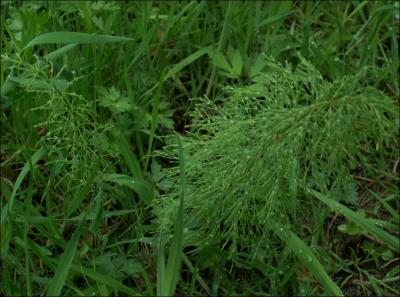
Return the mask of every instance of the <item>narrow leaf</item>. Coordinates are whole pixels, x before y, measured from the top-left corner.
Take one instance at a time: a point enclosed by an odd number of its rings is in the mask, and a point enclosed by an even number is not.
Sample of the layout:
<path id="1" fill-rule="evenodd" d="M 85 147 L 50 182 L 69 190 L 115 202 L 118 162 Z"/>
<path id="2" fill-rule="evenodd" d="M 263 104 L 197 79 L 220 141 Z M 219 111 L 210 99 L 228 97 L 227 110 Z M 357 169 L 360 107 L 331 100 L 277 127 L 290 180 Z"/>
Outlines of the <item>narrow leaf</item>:
<path id="1" fill-rule="evenodd" d="M 321 284 L 327 293 L 332 296 L 342 296 L 344 295 L 336 284 L 329 276 L 312 251 L 307 245 L 307 244 L 291 231 L 284 235 L 283 231 L 276 233 L 285 241 L 288 246 L 294 253 L 300 261 L 309 271 L 313 273 L 315 277 L 319 280 Z"/>
<path id="2" fill-rule="evenodd" d="M 112 288 L 128 295 L 129 296 L 139 296 L 142 294 L 140 294 L 132 288 L 126 286 L 120 281 L 118 281 L 114 279 L 107 275 L 97 272 L 92 269 L 85 268 L 81 266 L 74 264 L 71 265 L 71 270 L 75 272 L 79 273 L 89 278 L 90 278 L 98 283 L 104 284 Z"/>
<path id="3" fill-rule="evenodd" d="M 47 151 L 43 148 L 40 148 L 31 158 L 31 164 L 30 166 L 29 160 L 26 164 L 25 164 L 18 177 L 14 185 L 12 193 L 9 202 L 9 206 L 8 211 L 11 212 L 17 192 L 20 187 L 22 182 L 29 171 L 33 165 L 35 165 L 42 157 L 45 153 Z M 7 216 L 6 214 L 1 218 L 1 222 L 3 222 Z"/>
<path id="4" fill-rule="evenodd" d="M 101 44 L 108 43 L 121 42 L 132 41 L 132 39 L 120 36 L 102 35 L 91 34 L 87 33 L 75 32 L 69 32 L 64 31 L 60 32 L 51 32 L 42 34 L 37 36 L 26 45 L 24 49 L 31 47 L 42 44 L 52 44 L 56 43 L 65 44 Z"/>
<path id="5" fill-rule="evenodd" d="M 132 177 L 126 175 L 118 174 L 104 174 L 101 178 L 105 181 L 113 182 L 119 185 L 125 186 L 131 189 L 136 192 L 139 196 L 145 203 L 150 204 L 152 200 L 153 196 L 151 188 L 149 184 L 139 179 L 136 179 Z"/>
<path id="6" fill-rule="evenodd" d="M 164 279 L 167 287 L 164 293 L 168 296 L 174 296 L 175 294 L 176 286 L 179 278 L 179 274 L 181 266 L 182 258 L 183 225 L 184 199 L 185 175 L 184 166 L 183 149 L 181 140 L 178 136 L 179 150 L 180 172 L 181 181 L 180 192 L 180 201 L 174 232 L 174 236 L 169 255 Z"/>
<path id="7" fill-rule="evenodd" d="M 52 61 L 66 53 L 74 48 L 79 44 L 76 43 L 71 43 L 47 54 L 45 57 L 47 60 Z"/>
<path id="8" fill-rule="evenodd" d="M 67 278 L 75 255 L 76 253 L 79 241 L 85 222 L 85 220 L 82 220 L 79 225 L 65 249 L 65 251 L 60 260 L 56 271 L 52 279 L 51 279 L 47 293 L 47 296 L 59 296 Z"/>
<path id="9" fill-rule="evenodd" d="M 353 211 L 348 208 L 342 204 L 327 196 L 314 190 L 308 189 L 308 192 L 315 197 L 336 211 L 340 213 L 377 239 L 383 242 L 389 246 L 397 251 L 400 246 L 400 240 L 382 229 L 369 222 L 367 218 L 365 218 Z"/>
<path id="10" fill-rule="evenodd" d="M 192 63 L 196 60 L 200 58 L 202 56 L 210 52 L 210 47 L 204 47 L 206 48 L 202 48 L 184 59 L 172 67 L 167 73 L 162 80 L 163 82 L 167 80 L 176 74 L 180 71 L 185 67 Z"/>

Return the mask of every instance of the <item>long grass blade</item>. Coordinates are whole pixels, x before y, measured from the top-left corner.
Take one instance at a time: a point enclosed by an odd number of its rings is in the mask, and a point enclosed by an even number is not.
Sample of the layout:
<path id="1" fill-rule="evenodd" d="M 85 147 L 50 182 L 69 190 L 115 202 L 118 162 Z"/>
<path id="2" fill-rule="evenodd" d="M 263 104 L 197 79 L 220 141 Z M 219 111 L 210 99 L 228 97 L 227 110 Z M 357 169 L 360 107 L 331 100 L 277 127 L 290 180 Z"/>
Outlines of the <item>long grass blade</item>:
<path id="1" fill-rule="evenodd" d="M 283 235 L 282 231 L 277 233 L 286 243 L 293 252 L 297 257 L 302 264 L 318 279 L 325 290 L 329 295 L 334 296 L 342 296 L 344 295 L 336 284 L 329 276 L 326 271 L 323 267 L 307 244 L 291 231 L 288 231 L 288 234 Z"/>
<path id="2" fill-rule="evenodd" d="M 11 212 L 13 207 L 14 201 L 17 193 L 20 187 L 22 182 L 29 171 L 33 165 L 34 165 L 42 158 L 46 151 L 44 148 L 40 148 L 31 158 L 31 164 L 29 161 L 25 164 L 18 177 L 14 185 L 13 189 L 8 205 L 8 212 Z M 2 222 L 6 219 L 7 215 L 7 212 L 2 216 L 1 221 Z"/>
<path id="3" fill-rule="evenodd" d="M 94 271 L 94 270 L 83 267 L 76 264 L 72 264 L 70 268 L 73 272 L 79 273 L 99 283 L 103 284 L 112 288 L 128 295 L 129 296 L 139 296 L 142 295 L 135 290 L 114 279 L 107 275 Z"/>
<path id="4" fill-rule="evenodd" d="M 166 291 L 164 287 L 165 285 L 164 277 L 165 273 L 165 248 L 163 240 L 162 233 L 160 235 L 158 247 L 157 266 L 157 296 L 163 296 Z"/>
<path id="5" fill-rule="evenodd" d="M 80 223 L 77 229 L 68 243 L 63 254 L 59 263 L 56 271 L 52 279 L 51 279 L 47 293 L 47 296 L 59 296 L 67 278 L 75 255 L 76 253 L 80 237 L 85 223 L 85 218 Z"/>
<path id="6" fill-rule="evenodd" d="M 174 296 L 179 276 L 182 260 L 182 251 L 183 229 L 184 196 L 185 178 L 184 160 L 183 153 L 183 149 L 181 140 L 178 136 L 179 151 L 180 173 L 181 180 L 180 191 L 180 202 L 175 225 L 174 232 L 174 236 L 173 241 L 171 245 L 165 272 L 165 274 L 161 276 L 160 289 L 156 290 L 163 296 Z M 163 255 L 161 250 L 160 259 L 161 262 Z M 160 265 L 159 267 L 163 269 Z"/>
<path id="7" fill-rule="evenodd" d="M 382 229 L 374 225 L 365 218 L 338 202 L 328 196 L 313 190 L 309 189 L 308 190 L 309 193 L 336 211 L 340 213 L 377 239 L 383 242 L 393 249 L 398 251 L 400 246 L 400 240 Z"/>
<path id="8" fill-rule="evenodd" d="M 206 48 L 202 48 L 184 59 L 172 67 L 166 74 L 163 78 L 163 82 L 175 75 L 184 68 L 192 63 L 204 55 L 209 53 L 211 48 L 209 47 L 204 47 Z"/>
<path id="9" fill-rule="evenodd" d="M 70 43 L 72 44 L 67 44 L 67 45 L 60 48 L 47 54 L 45 57 L 47 60 L 52 61 L 61 56 L 64 54 L 65 54 L 74 48 L 79 44 L 76 43 Z"/>
<path id="10" fill-rule="evenodd" d="M 132 151 L 129 144 L 128 140 L 124 137 L 122 137 L 117 144 L 117 146 L 120 152 L 124 158 L 127 165 L 133 177 L 139 178 L 139 179 L 143 180 L 143 176 L 141 168 L 137 159 L 135 155 Z"/>
<path id="11" fill-rule="evenodd" d="M 136 192 L 139 196 L 146 204 L 150 204 L 152 202 L 153 196 L 150 185 L 147 183 L 139 179 L 134 178 L 126 175 L 118 174 L 105 174 L 101 177 L 104 181 L 113 182 L 119 185 L 128 187 L 129 188 Z"/>
<path id="12" fill-rule="evenodd" d="M 133 39 L 128 38 L 120 36 L 102 35 L 91 34 L 87 33 L 61 31 L 63 32 L 51 32 L 42 34 L 37 36 L 26 45 L 24 49 L 37 45 L 44 44 L 52 44 L 56 43 L 65 44 L 103 44 L 108 43 L 123 42 L 132 41 Z"/>
<path id="13" fill-rule="evenodd" d="M 163 78 L 145 93 L 141 96 L 144 97 L 150 94 L 154 91 L 154 89 L 167 80 L 175 75 L 184 68 L 192 63 L 204 55 L 209 53 L 211 49 L 210 47 L 204 47 L 184 59 L 180 62 L 174 65 L 163 77 Z"/>
<path id="14" fill-rule="evenodd" d="M 151 121 L 150 134 L 148 146 L 148 153 L 147 155 L 145 164 L 144 169 L 147 170 L 151 154 L 152 154 L 153 143 L 155 136 L 155 131 L 157 126 L 158 118 L 159 107 L 161 94 L 162 85 L 163 84 L 159 83 L 155 97 L 153 101 L 152 116 Z M 160 81 L 164 81 L 164 71 L 161 76 Z"/>

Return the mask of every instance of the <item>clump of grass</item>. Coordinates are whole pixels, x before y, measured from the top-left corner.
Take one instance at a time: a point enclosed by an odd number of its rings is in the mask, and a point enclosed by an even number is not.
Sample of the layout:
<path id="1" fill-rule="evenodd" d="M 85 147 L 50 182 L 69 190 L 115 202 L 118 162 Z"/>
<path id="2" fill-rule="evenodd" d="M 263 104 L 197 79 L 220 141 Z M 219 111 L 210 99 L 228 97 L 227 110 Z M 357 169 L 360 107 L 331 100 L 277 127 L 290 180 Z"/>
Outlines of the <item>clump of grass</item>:
<path id="1" fill-rule="evenodd" d="M 249 86 L 228 89 L 225 101 L 219 104 L 204 98 L 193 113 L 193 123 L 185 140 L 184 148 L 186 164 L 187 186 L 185 198 L 185 225 L 190 229 L 186 233 L 185 244 L 202 248 L 213 243 L 223 248 L 230 247 L 231 256 L 256 246 L 261 239 L 271 239 L 271 232 L 281 225 L 296 230 L 305 218 L 312 215 L 310 203 L 302 194 L 303 188 L 314 188 L 324 193 L 344 189 L 352 179 L 351 173 L 357 168 L 372 165 L 396 142 L 394 124 L 396 120 L 396 111 L 393 99 L 374 88 L 362 84 L 363 78 L 371 69 L 366 69 L 363 73 L 332 82 L 327 81 L 308 63 L 301 59 L 300 63 L 294 70 L 271 60 L 267 61 L 267 70 L 253 79 Z M 160 200 L 157 211 L 161 226 L 167 228 L 172 224 L 178 203 L 179 185 Z M 177 148 L 172 144 L 161 155 L 176 160 Z M 178 166 L 167 170 L 170 177 L 179 180 Z"/>

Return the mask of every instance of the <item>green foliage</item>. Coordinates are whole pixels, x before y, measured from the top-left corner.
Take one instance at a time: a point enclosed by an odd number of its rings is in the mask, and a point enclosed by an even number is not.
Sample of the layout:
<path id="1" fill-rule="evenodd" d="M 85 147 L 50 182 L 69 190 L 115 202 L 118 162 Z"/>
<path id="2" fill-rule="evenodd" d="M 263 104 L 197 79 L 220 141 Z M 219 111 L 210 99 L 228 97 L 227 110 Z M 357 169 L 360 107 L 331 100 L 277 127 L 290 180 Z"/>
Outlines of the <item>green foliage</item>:
<path id="1" fill-rule="evenodd" d="M 311 187 L 323 192 L 347 193 L 352 174 L 361 165 L 374 167 L 376 160 L 369 158 L 374 153 L 385 154 L 396 142 L 396 131 L 393 125 L 397 120 L 393 100 L 376 89 L 362 85 L 364 73 L 354 77 L 346 77 L 339 81 L 327 82 L 310 64 L 302 60 L 293 71 L 291 66 L 284 67 L 269 59 L 265 72 L 255 77 L 249 86 L 237 88 L 226 88 L 227 96 L 221 105 L 209 100 L 201 100 L 192 115 L 193 121 L 184 146 L 188 181 L 185 206 L 185 225 L 189 228 L 184 241 L 186 246 L 195 247 L 197 252 L 212 244 L 221 249 L 229 248 L 230 257 L 234 259 L 244 252 L 249 252 L 264 242 L 271 249 L 276 238 L 273 233 L 282 226 L 300 232 L 302 223 L 311 213 L 313 202 L 304 193 L 303 189 Z M 157 210 L 160 226 L 168 229 L 173 223 L 172 219 L 177 207 L 178 187 L 159 202 Z M 361 226 L 395 249 L 397 245 L 393 236 L 362 220 Z M 324 277 L 312 267 L 312 271 L 319 277 L 329 294 L 342 295 L 324 272 Z M 176 161 L 176 145 L 171 144 L 160 155 Z M 344 197 L 334 196 L 323 200 L 318 196 L 327 205 L 338 205 Z M 358 224 L 361 220 L 359 216 L 341 205 L 343 212 Z M 176 167 L 166 170 L 171 179 L 180 178 Z M 367 142 L 373 149 L 364 148 Z"/>
<path id="2" fill-rule="evenodd" d="M 242 58 L 238 50 L 234 50 L 230 47 L 228 50 L 228 56 L 227 58 L 221 53 L 217 51 L 210 54 L 212 61 L 213 65 L 217 67 L 222 70 L 222 74 L 230 78 L 239 78 L 241 75 L 243 64 Z"/>
<path id="3" fill-rule="evenodd" d="M 335 291 L 326 277 L 318 278 L 317 271 L 325 271 L 346 295 L 398 295 L 398 252 L 390 238 L 398 236 L 398 134 L 399 4 L 392 1 L 358 2 L 212 1 L 15 1 L 0 1 L 1 53 L 0 81 L 1 85 L 0 112 L 1 294 L 7 296 L 49 294 L 88 296 L 153 295 L 170 294 L 197 296 L 212 295 L 317 295 Z M 305 244 L 323 267 L 308 265 L 277 232 L 282 228 Z M 175 131 L 183 134 L 185 169 L 185 209 L 172 229 L 179 210 L 180 172 Z M 303 188 L 315 190 L 341 206 L 331 209 L 326 203 L 303 192 Z M 170 253 L 166 267 L 156 254 Z M 363 227 L 356 223 L 362 210 L 365 214 Z"/>
<path id="4" fill-rule="evenodd" d="M 359 161 L 371 152 L 364 152 L 361 147 L 370 140 L 376 148 L 395 143 L 395 130 L 392 124 L 396 119 L 395 108 L 391 99 L 375 89 L 361 86 L 361 77 L 347 77 L 331 83 L 324 81 L 318 72 L 305 62 L 301 62 L 294 71 L 270 60 L 267 66 L 269 71 L 256 77 L 250 86 L 228 90 L 229 95 L 222 106 L 206 100 L 199 104 L 193 115 L 192 129 L 185 144 L 187 164 L 188 189 L 186 205 L 187 213 L 187 226 L 203 234 L 201 238 L 213 239 L 225 246 L 228 242 L 233 245 L 233 252 L 237 253 L 236 244 L 249 247 L 256 244 L 261 237 L 268 236 L 264 226 L 274 227 L 274 221 L 285 225 L 291 220 L 295 226 L 307 215 L 308 201 L 300 197 L 301 189 L 307 185 L 327 193 L 334 188 L 344 189 Z M 165 221 L 174 204 L 174 193 L 165 197 L 161 210 L 161 225 L 169 223 Z M 190 245 L 203 245 L 195 239 Z M 176 170 L 170 169 L 171 178 L 176 174 Z"/>

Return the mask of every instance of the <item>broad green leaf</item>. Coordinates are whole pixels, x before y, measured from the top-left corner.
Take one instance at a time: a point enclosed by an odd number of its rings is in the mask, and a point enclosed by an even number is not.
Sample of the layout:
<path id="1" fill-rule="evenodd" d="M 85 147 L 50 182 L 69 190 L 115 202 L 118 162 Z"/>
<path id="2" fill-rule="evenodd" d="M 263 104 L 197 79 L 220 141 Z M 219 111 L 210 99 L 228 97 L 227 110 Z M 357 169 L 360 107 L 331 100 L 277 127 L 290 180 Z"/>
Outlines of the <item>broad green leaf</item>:
<path id="1" fill-rule="evenodd" d="M 222 53 L 218 51 L 214 51 L 210 53 L 211 60 L 213 65 L 214 65 L 222 70 L 223 70 L 229 73 L 231 72 L 232 68 L 228 61 Z"/>
<path id="2" fill-rule="evenodd" d="M 258 55 L 254 62 L 252 64 L 250 68 L 249 73 L 250 78 L 252 78 L 259 74 L 262 70 L 267 64 L 266 60 L 264 56 L 260 54 L 261 55 Z"/>
<path id="3" fill-rule="evenodd" d="M 243 61 L 240 53 L 239 50 L 235 49 L 237 50 L 232 50 L 232 51 L 229 56 L 231 63 L 232 67 L 232 71 L 231 72 L 234 77 L 240 77 L 242 71 L 243 65 Z"/>

